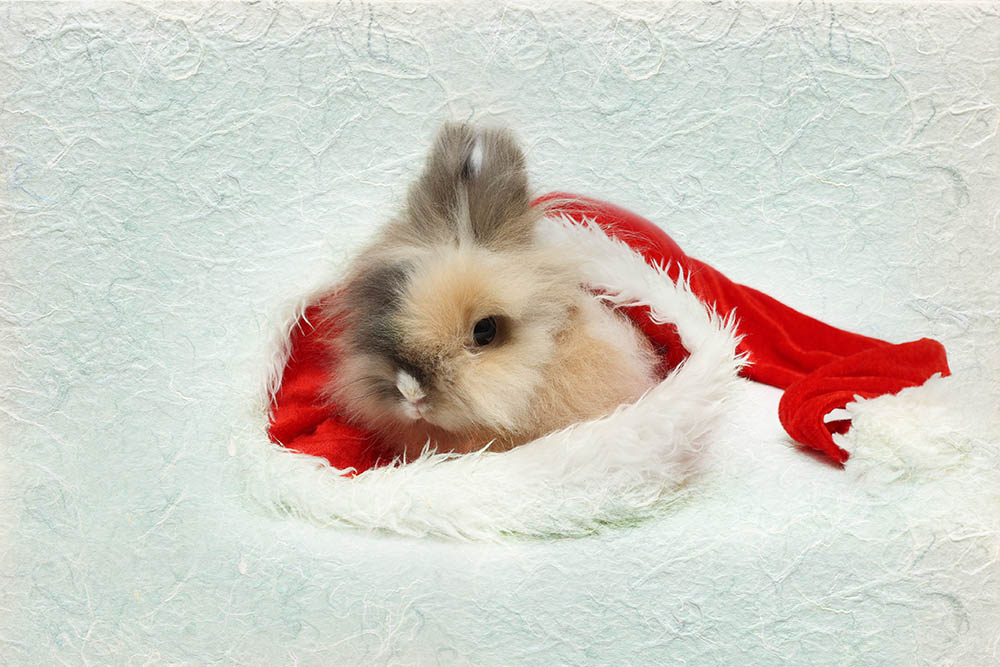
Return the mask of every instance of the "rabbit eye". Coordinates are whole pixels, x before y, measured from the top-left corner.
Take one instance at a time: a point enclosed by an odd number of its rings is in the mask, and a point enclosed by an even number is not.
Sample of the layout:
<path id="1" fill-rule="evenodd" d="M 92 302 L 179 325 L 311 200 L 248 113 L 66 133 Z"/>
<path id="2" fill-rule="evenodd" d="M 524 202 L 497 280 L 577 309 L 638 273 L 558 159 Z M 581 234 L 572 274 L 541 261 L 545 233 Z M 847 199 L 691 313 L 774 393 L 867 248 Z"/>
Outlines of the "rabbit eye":
<path id="1" fill-rule="evenodd" d="M 476 345 L 483 346 L 490 344 L 495 339 L 497 332 L 497 328 L 496 319 L 492 316 L 481 319 L 476 322 L 473 328 L 473 339 Z"/>

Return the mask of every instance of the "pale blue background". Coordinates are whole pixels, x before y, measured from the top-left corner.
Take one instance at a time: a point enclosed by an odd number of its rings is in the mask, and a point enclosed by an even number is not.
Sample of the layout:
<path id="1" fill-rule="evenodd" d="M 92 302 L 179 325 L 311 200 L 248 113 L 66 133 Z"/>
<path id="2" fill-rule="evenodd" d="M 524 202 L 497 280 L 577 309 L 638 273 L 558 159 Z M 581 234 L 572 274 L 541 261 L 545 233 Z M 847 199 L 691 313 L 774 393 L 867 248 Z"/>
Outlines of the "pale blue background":
<path id="1" fill-rule="evenodd" d="M 588 539 L 484 546 L 413 540 L 322 528 L 265 513 L 248 501 L 226 451 L 279 308 L 358 246 L 399 201 L 437 125 L 446 118 L 507 123 L 524 139 L 537 192 L 560 188 L 614 200 L 658 221 L 692 254 L 806 312 L 859 332 L 899 341 L 928 335 L 946 342 L 954 370 L 997 391 L 1000 303 L 1000 10 L 996 4 L 910 5 L 672 3 L 524 5 L 341 3 L 301 5 L 208 3 L 168 5 L 17 3 L 0 5 L 0 435 L 0 662 L 15 664 L 689 664 L 990 664 L 1000 643 L 995 544 L 920 523 L 933 497 L 911 487 L 885 494 L 850 486 L 844 474 L 792 449 L 777 430 L 775 390 L 747 388 L 742 441 L 723 444 L 703 498 L 667 517 Z"/>

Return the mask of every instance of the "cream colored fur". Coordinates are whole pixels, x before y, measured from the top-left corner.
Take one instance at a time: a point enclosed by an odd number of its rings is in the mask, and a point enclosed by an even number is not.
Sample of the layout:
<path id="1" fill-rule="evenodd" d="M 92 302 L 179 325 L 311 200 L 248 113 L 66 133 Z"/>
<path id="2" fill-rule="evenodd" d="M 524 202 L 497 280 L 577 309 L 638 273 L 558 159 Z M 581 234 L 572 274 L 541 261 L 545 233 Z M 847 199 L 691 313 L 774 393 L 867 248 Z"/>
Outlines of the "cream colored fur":
<path id="1" fill-rule="evenodd" d="M 486 447 L 495 450 L 508 449 L 568 425 L 607 414 L 623 403 L 634 401 L 655 382 L 656 359 L 648 343 L 627 320 L 599 303 L 581 287 L 582 277 L 565 259 L 565 249 L 549 248 L 500 253 L 475 246 L 442 247 L 421 254 L 399 320 L 412 354 L 437 360 L 433 383 L 409 389 L 421 406 L 418 412 L 410 400 L 385 401 L 355 391 L 358 376 L 377 373 L 396 376 L 398 372 L 380 358 L 346 355 L 340 371 L 338 399 L 354 410 L 351 414 L 357 422 L 382 433 L 391 449 L 413 459 L 429 444 L 440 451 L 470 452 Z M 498 344 L 478 349 L 469 345 L 469 333 L 476 320 L 494 314 L 503 314 Z"/>
<path id="2" fill-rule="evenodd" d="M 501 452 L 580 421 L 598 417 L 638 398 L 654 383 L 657 360 L 645 338 L 624 318 L 597 302 L 585 288 L 571 248 L 538 245 L 534 234 L 545 209 L 531 206 L 522 152 L 509 132 L 449 123 L 440 131 L 421 175 L 410 188 L 405 209 L 382 229 L 373 243 L 356 257 L 341 291 L 327 305 L 330 328 L 336 332 L 331 342 L 330 410 L 378 436 L 391 454 L 415 458 L 428 446 L 439 451 L 466 453 L 487 447 Z M 495 324 L 495 338 L 477 343 L 473 334 L 477 323 Z"/>

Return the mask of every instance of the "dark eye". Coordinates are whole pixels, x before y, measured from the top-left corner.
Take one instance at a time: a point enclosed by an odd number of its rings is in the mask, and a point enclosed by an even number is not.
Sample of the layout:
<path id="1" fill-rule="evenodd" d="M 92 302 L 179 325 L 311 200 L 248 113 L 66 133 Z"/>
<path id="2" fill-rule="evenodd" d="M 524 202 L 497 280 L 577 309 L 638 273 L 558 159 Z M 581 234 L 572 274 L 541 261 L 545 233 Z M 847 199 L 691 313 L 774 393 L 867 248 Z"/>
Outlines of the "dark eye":
<path id="1" fill-rule="evenodd" d="M 473 339 L 476 345 L 483 346 L 490 344 L 496 336 L 497 332 L 497 326 L 495 318 L 491 316 L 482 319 L 476 322 L 473 329 Z"/>

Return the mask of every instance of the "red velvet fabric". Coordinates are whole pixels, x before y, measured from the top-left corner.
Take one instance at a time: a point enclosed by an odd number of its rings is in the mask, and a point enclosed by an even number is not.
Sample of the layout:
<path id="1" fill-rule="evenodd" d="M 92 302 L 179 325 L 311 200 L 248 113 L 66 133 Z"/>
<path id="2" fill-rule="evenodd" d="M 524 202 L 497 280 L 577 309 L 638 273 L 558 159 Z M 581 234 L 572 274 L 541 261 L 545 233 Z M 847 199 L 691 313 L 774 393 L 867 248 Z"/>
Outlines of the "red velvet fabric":
<path id="1" fill-rule="evenodd" d="M 313 305 L 308 307 L 291 334 L 289 357 L 283 372 L 281 384 L 272 404 L 269 435 L 273 441 L 300 452 L 325 458 L 337 469 L 354 468 L 358 473 L 390 460 L 380 448 L 377 439 L 337 417 L 333 408 L 322 401 L 321 393 L 327 382 L 329 362 L 327 357 L 329 353 L 323 341 L 323 331 L 313 323 L 320 322 L 319 306 Z"/>
<path id="2" fill-rule="evenodd" d="M 710 266 L 686 255 L 660 227 L 624 209 L 604 202 L 555 192 L 538 201 L 556 201 L 557 210 L 573 220 L 592 219 L 605 231 L 643 254 L 650 262 L 669 263 L 672 279 L 682 269 L 696 295 L 724 316 L 735 311 L 742 340 L 740 350 L 748 353 L 751 363 L 742 373 L 750 379 L 786 389 L 779 404 L 779 418 L 787 433 L 796 441 L 821 452 L 839 464 L 847 460 L 849 454 L 833 442 L 832 433 L 847 431 L 849 421 L 824 422 L 825 415 L 858 397 L 871 398 L 921 384 L 935 373 L 949 374 L 945 350 L 938 342 L 926 338 L 903 344 L 893 344 L 832 327 L 798 312 L 755 289 L 735 283 Z M 333 408 L 323 405 L 319 397 L 327 372 L 320 332 L 308 322 L 316 322 L 315 305 L 307 312 L 292 336 L 291 355 L 273 406 L 270 433 L 272 440 L 295 450 L 325 458 L 338 468 L 352 467 L 360 472 L 389 459 L 374 437 L 341 421 Z M 665 367 L 674 367 L 686 356 L 674 326 L 651 323 L 645 308 L 633 308 L 626 311 L 663 354 Z"/>

